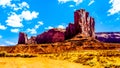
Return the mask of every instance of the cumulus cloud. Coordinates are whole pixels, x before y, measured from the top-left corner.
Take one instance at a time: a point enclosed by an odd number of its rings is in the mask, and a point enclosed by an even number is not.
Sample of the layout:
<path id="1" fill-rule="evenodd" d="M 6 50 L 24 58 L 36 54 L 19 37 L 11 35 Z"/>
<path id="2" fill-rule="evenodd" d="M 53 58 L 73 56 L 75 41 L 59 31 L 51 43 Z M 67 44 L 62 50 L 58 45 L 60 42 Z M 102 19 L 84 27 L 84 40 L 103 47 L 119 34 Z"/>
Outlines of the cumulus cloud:
<path id="1" fill-rule="evenodd" d="M 59 3 L 63 4 L 64 3 L 71 2 L 75 2 L 76 4 L 77 5 L 83 2 L 83 0 L 58 0 Z"/>
<path id="2" fill-rule="evenodd" d="M 29 8 L 29 4 L 26 2 L 21 2 L 23 3 L 19 3 L 18 6 L 14 4 L 13 3 L 11 7 L 13 8 L 13 10 L 17 11 L 18 10 L 25 9 Z"/>
<path id="3" fill-rule="evenodd" d="M 38 21 L 38 24 L 35 25 L 33 29 L 32 27 L 31 29 L 29 28 L 25 31 L 28 32 L 31 34 L 36 34 L 37 33 L 37 29 L 44 24 L 42 21 Z"/>
<path id="4" fill-rule="evenodd" d="M 11 32 L 16 33 L 20 32 L 19 31 L 19 29 L 11 29 Z"/>
<path id="5" fill-rule="evenodd" d="M 23 27 L 22 21 L 24 20 L 28 20 L 26 21 L 31 20 L 33 20 L 31 19 L 37 18 L 39 13 L 34 11 L 31 12 L 28 10 L 24 11 L 23 10 L 21 14 L 17 14 L 13 12 L 8 18 L 6 21 L 8 26 L 15 27 Z"/>
<path id="6" fill-rule="evenodd" d="M 17 10 L 26 9 L 24 8 L 29 8 L 29 4 L 26 2 L 18 3 L 14 4 L 16 3 L 12 4 L 12 2 L 11 4 L 12 0 L 0 0 L 0 6 L 2 6 L 4 8 L 9 7 L 14 10 L 16 11 Z"/>
<path id="7" fill-rule="evenodd" d="M 13 15 L 10 15 L 6 21 L 8 26 L 15 27 L 23 27 L 23 24 L 21 23 L 22 19 L 21 20 L 20 16 L 15 13 L 11 14 Z"/>
<path id="8" fill-rule="evenodd" d="M 21 16 L 20 14 L 21 18 L 22 18 L 26 20 L 31 20 L 38 17 L 39 13 L 34 11 L 31 12 L 27 10 L 28 11 L 22 11 Z"/>
<path id="9" fill-rule="evenodd" d="M 28 32 L 31 34 L 36 34 L 37 33 L 36 29 L 32 28 L 33 29 L 28 28 L 27 31 Z"/>
<path id="10" fill-rule="evenodd" d="M 6 30 L 8 28 L 6 27 L 3 25 L 2 26 L 0 22 L 0 29 L 2 30 Z"/>
<path id="11" fill-rule="evenodd" d="M 35 25 L 34 29 L 38 29 L 40 26 L 44 24 L 42 21 L 39 21 L 37 25 Z"/>
<path id="12" fill-rule="evenodd" d="M 60 28 L 64 29 L 66 27 L 63 25 L 58 25 L 57 29 L 58 28 Z"/>
<path id="13" fill-rule="evenodd" d="M 6 44 L 11 45 L 15 45 L 17 43 L 9 41 L 5 41 Z"/>
<path id="14" fill-rule="evenodd" d="M 77 5 L 83 2 L 83 0 L 73 0 L 76 4 Z"/>
<path id="15" fill-rule="evenodd" d="M 96 1 L 92 0 L 91 0 L 88 5 L 89 6 L 91 5 Z"/>
<path id="16" fill-rule="evenodd" d="M 11 0 L 0 0 L 0 6 L 1 6 L 5 8 L 7 6 L 11 5 Z"/>
<path id="17" fill-rule="evenodd" d="M 110 0 L 109 3 L 113 5 L 111 7 L 108 11 L 108 14 L 109 12 L 108 16 L 113 15 L 120 12 L 120 0 Z"/>
<path id="18" fill-rule="evenodd" d="M 51 26 L 47 26 L 49 27 L 45 27 L 45 29 L 50 29 L 55 28 Z"/>
<path id="19" fill-rule="evenodd" d="M 23 27 L 23 23 L 21 22 L 26 21 L 28 21 L 34 19 L 38 17 L 39 13 L 35 11 L 30 11 L 29 8 L 30 7 L 28 3 L 24 1 L 22 2 L 21 2 L 18 0 L 15 1 L 11 0 L 0 0 L 0 6 L 7 9 L 8 8 L 10 8 L 12 10 L 7 12 L 8 14 L 7 20 L 4 21 L 8 24 L 5 24 L 12 27 Z M 6 28 L 6 27 L 0 24 L 0 29 L 1 29 L 5 30 Z M 18 14 L 15 12 L 18 10 L 22 10 L 23 11 L 19 11 L 22 13 Z M 16 2 L 17 1 L 19 2 Z"/>

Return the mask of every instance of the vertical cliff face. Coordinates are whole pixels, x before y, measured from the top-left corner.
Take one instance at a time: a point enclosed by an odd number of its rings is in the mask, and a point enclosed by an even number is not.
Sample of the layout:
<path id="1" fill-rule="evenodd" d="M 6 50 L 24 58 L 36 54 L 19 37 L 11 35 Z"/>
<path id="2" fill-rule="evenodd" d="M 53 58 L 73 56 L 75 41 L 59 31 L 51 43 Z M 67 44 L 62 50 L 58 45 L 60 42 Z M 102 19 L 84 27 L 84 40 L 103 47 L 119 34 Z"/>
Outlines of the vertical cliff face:
<path id="1" fill-rule="evenodd" d="M 66 28 L 65 37 L 67 39 L 69 39 L 73 37 L 77 34 L 80 33 L 80 34 L 84 34 L 84 36 L 89 37 L 93 37 L 94 39 L 95 35 L 94 27 L 95 21 L 94 23 L 94 18 L 90 17 L 88 12 L 87 12 L 83 9 L 79 10 L 76 10 L 74 13 L 74 24 L 68 24 L 70 25 Z"/>
<path id="2" fill-rule="evenodd" d="M 18 44 L 27 44 L 28 42 L 27 34 L 26 34 L 22 32 L 20 32 L 19 35 Z"/>

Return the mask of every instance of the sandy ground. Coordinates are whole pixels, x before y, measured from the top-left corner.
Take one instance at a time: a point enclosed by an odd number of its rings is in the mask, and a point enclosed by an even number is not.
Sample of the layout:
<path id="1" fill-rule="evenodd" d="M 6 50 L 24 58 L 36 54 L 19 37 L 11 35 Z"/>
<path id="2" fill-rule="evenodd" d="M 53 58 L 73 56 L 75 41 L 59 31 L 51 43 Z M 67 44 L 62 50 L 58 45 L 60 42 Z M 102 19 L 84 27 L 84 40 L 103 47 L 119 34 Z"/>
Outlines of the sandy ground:
<path id="1" fill-rule="evenodd" d="M 0 68 L 88 68 L 90 68 L 85 66 L 85 67 L 83 65 L 75 63 L 65 61 L 59 60 L 55 60 L 41 57 L 27 58 L 11 58 L 5 57 L 7 58 L 3 57 L 5 58 L 0 58 Z"/>

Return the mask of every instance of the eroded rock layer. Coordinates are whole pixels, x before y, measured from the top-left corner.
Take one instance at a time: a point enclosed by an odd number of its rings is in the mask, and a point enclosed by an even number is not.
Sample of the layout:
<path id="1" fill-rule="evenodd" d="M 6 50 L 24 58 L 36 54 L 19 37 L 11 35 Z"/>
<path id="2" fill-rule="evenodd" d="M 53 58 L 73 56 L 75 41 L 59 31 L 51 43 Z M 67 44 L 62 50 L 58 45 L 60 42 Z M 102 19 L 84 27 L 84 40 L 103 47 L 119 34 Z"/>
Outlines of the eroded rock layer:
<path id="1" fill-rule="evenodd" d="M 87 12 L 83 9 L 79 10 L 76 10 L 74 13 L 74 24 L 70 23 L 68 27 L 66 28 L 65 37 L 67 39 L 69 39 L 73 37 L 79 33 L 84 34 L 85 37 L 90 37 L 94 38 L 95 36 L 94 26 L 95 24 L 94 18 L 90 17 L 88 12 Z"/>

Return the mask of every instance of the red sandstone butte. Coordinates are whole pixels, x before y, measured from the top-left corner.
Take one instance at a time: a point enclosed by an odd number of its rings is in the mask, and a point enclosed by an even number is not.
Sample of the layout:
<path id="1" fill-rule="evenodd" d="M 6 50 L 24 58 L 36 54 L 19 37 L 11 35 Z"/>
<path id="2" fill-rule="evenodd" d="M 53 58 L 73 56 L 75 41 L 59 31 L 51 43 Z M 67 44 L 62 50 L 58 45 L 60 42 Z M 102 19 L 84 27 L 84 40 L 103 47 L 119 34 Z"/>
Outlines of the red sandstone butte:
<path id="1" fill-rule="evenodd" d="M 36 41 L 38 44 L 43 43 L 49 43 L 60 42 L 65 40 L 64 35 L 64 29 L 56 28 L 52 29 L 51 29 L 46 32 L 45 32 L 41 34 L 36 37 Z"/>
<path id="2" fill-rule="evenodd" d="M 70 23 L 66 29 L 67 30 L 63 29 L 56 28 L 52 29 L 48 30 L 48 31 L 41 34 L 37 35 L 37 37 L 32 37 L 29 39 L 27 39 L 27 35 L 26 34 L 21 32 L 19 35 L 18 45 L 19 44 L 35 44 L 35 43 L 39 44 L 44 43 L 48 43 L 61 42 L 67 39 L 70 39 L 78 34 L 82 34 L 84 38 L 85 37 L 90 37 L 95 38 L 95 32 L 94 27 L 95 23 L 94 18 L 90 17 L 88 12 L 87 12 L 83 9 L 79 9 L 81 10 L 76 10 L 74 13 L 74 23 Z"/>
<path id="3" fill-rule="evenodd" d="M 87 12 L 83 9 L 79 10 L 76 10 L 74 13 L 74 23 L 72 24 L 71 22 L 69 25 L 66 29 L 65 35 L 65 39 L 69 39 L 73 37 L 79 33 L 80 34 L 82 34 L 86 37 L 90 37 L 94 38 L 95 36 L 94 26 L 95 24 L 94 18 L 90 17 L 88 12 Z"/>
<path id="4" fill-rule="evenodd" d="M 20 32 L 19 35 L 18 44 L 27 44 L 28 41 L 27 34 L 26 34 L 22 32 Z"/>

